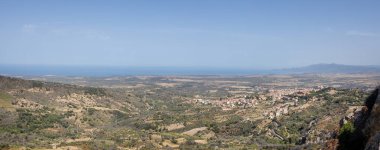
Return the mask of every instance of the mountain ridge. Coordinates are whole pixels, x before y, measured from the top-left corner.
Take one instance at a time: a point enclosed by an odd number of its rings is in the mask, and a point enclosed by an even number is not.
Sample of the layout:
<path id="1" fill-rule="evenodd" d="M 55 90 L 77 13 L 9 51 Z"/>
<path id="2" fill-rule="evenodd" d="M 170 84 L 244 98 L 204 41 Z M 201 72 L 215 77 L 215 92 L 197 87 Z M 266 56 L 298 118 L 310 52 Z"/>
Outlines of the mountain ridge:
<path id="1" fill-rule="evenodd" d="M 319 63 L 321 64 L 315 64 L 307 66 L 294 68 L 283 69 L 279 70 L 279 72 L 288 73 L 293 74 L 293 73 L 297 74 L 304 73 L 379 73 L 380 71 L 380 66 L 372 65 L 348 65 L 332 63 L 330 64 L 323 63 Z"/>

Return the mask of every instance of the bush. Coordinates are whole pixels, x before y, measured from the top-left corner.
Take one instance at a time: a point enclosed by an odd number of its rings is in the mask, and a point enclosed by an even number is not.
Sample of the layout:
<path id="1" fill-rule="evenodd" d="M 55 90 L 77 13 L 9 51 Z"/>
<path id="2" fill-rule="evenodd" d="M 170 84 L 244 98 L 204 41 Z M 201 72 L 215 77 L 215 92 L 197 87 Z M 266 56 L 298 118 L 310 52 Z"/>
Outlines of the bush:
<path id="1" fill-rule="evenodd" d="M 233 115 L 230 119 L 225 122 L 226 127 L 227 126 L 238 123 L 239 121 L 243 120 L 243 118 L 237 115 Z"/>
<path id="2" fill-rule="evenodd" d="M 340 144 L 338 145 L 344 149 L 352 135 L 355 130 L 355 129 L 352 123 L 351 122 L 347 122 L 347 123 L 343 125 L 340 129 L 339 136 L 338 135 L 339 142 Z"/>
<path id="3" fill-rule="evenodd" d="M 62 126 L 67 127 L 68 124 L 63 120 L 64 116 L 62 115 L 50 113 L 42 112 L 36 112 L 38 111 L 33 112 L 26 110 L 16 110 L 18 111 L 18 115 L 19 117 L 16 123 L 17 123 L 17 128 L 22 129 L 20 130 L 27 133 L 29 132 L 33 132 L 33 131 L 42 129 L 47 128 L 54 127 L 54 124 L 59 124 Z"/>
<path id="4" fill-rule="evenodd" d="M 93 108 L 87 108 L 87 111 L 89 115 L 93 115 L 97 110 Z"/>
<path id="5" fill-rule="evenodd" d="M 219 133 L 220 131 L 220 129 L 217 123 L 214 122 L 208 125 L 208 129 L 216 133 Z"/>
<path id="6" fill-rule="evenodd" d="M 35 88 L 42 88 L 43 87 L 43 83 L 39 81 L 32 81 L 32 87 Z"/>
<path id="7" fill-rule="evenodd" d="M 84 92 L 86 94 L 91 95 L 102 96 L 106 96 L 106 92 L 105 89 L 99 88 L 87 87 Z"/>

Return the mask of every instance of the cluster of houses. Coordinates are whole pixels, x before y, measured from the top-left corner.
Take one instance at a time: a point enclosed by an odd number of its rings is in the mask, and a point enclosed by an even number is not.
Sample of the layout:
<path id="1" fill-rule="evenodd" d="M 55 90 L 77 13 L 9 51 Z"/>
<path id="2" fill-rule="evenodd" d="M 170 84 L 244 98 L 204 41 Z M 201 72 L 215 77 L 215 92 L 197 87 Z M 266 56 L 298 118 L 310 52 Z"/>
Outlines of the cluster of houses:
<path id="1" fill-rule="evenodd" d="M 255 99 L 248 99 L 244 97 L 234 97 L 232 98 L 223 99 L 215 100 L 207 100 L 199 98 L 195 99 L 194 98 L 194 102 L 198 104 L 209 105 L 209 104 L 215 106 L 219 106 L 223 108 L 250 108 L 256 105 L 257 105 L 258 101 Z"/>
<path id="2" fill-rule="evenodd" d="M 265 111 L 263 114 L 263 116 L 267 117 L 269 119 L 275 119 L 273 118 L 278 117 L 282 115 L 286 115 L 289 114 L 289 106 L 291 105 L 287 104 L 282 104 L 284 105 L 275 106 L 272 110 L 268 111 Z"/>
<path id="3" fill-rule="evenodd" d="M 281 102 L 282 104 L 274 106 L 273 109 L 266 111 L 263 115 L 271 119 L 289 113 L 289 106 L 298 106 L 298 98 L 290 96 L 291 95 L 300 96 L 304 96 L 308 94 L 312 91 L 316 91 L 324 87 L 316 87 L 314 88 L 303 88 L 281 89 L 271 89 L 265 93 L 259 94 L 253 97 L 248 97 L 244 95 L 236 95 L 233 97 L 222 99 L 204 99 L 203 97 L 197 96 L 191 101 L 197 104 L 208 105 L 219 106 L 224 109 L 241 108 L 251 108 L 255 106 L 260 102 L 275 104 L 277 102 Z"/>

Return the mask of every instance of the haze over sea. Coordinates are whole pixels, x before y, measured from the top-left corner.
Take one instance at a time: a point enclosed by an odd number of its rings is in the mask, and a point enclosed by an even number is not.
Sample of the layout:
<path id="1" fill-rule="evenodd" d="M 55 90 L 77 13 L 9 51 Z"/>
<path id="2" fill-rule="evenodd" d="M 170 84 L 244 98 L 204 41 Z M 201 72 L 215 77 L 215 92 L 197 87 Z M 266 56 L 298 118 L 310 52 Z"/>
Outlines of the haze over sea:
<path id="1" fill-rule="evenodd" d="M 69 76 L 118 76 L 141 75 L 238 75 L 261 74 L 266 74 L 275 73 L 275 70 L 262 70 L 256 69 L 234 68 L 227 68 L 205 67 L 143 67 L 109 66 L 63 66 L 33 65 L 0 65 L 1 75 L 22 76 L 41 76 L 46 75 Z"/>

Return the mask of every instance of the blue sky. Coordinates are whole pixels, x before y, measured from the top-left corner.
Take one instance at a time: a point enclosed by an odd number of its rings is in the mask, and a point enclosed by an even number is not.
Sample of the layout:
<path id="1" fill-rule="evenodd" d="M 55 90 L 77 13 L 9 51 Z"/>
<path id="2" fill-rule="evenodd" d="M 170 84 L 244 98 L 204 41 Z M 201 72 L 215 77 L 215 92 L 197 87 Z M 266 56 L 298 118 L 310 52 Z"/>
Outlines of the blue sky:
<path id="1" fill-rule="evenodd" d="M 0 64 L 72 65 L 111 66 L 153 66 L 253 68 L 257 69 L 293 67 L 302 66 L 319 63 L 334 63 L 358 65 L 380 65 L 380 1 L 320 0 L 310 1 L 300 0 L 282 1 L 278 0 L 268 1 L 195 0 L 181 1 L 172 0 L 148 1 L 68 1 L 41 1 L 35 0 L 31 1 L 1 0 L 0 5 Z"/>

